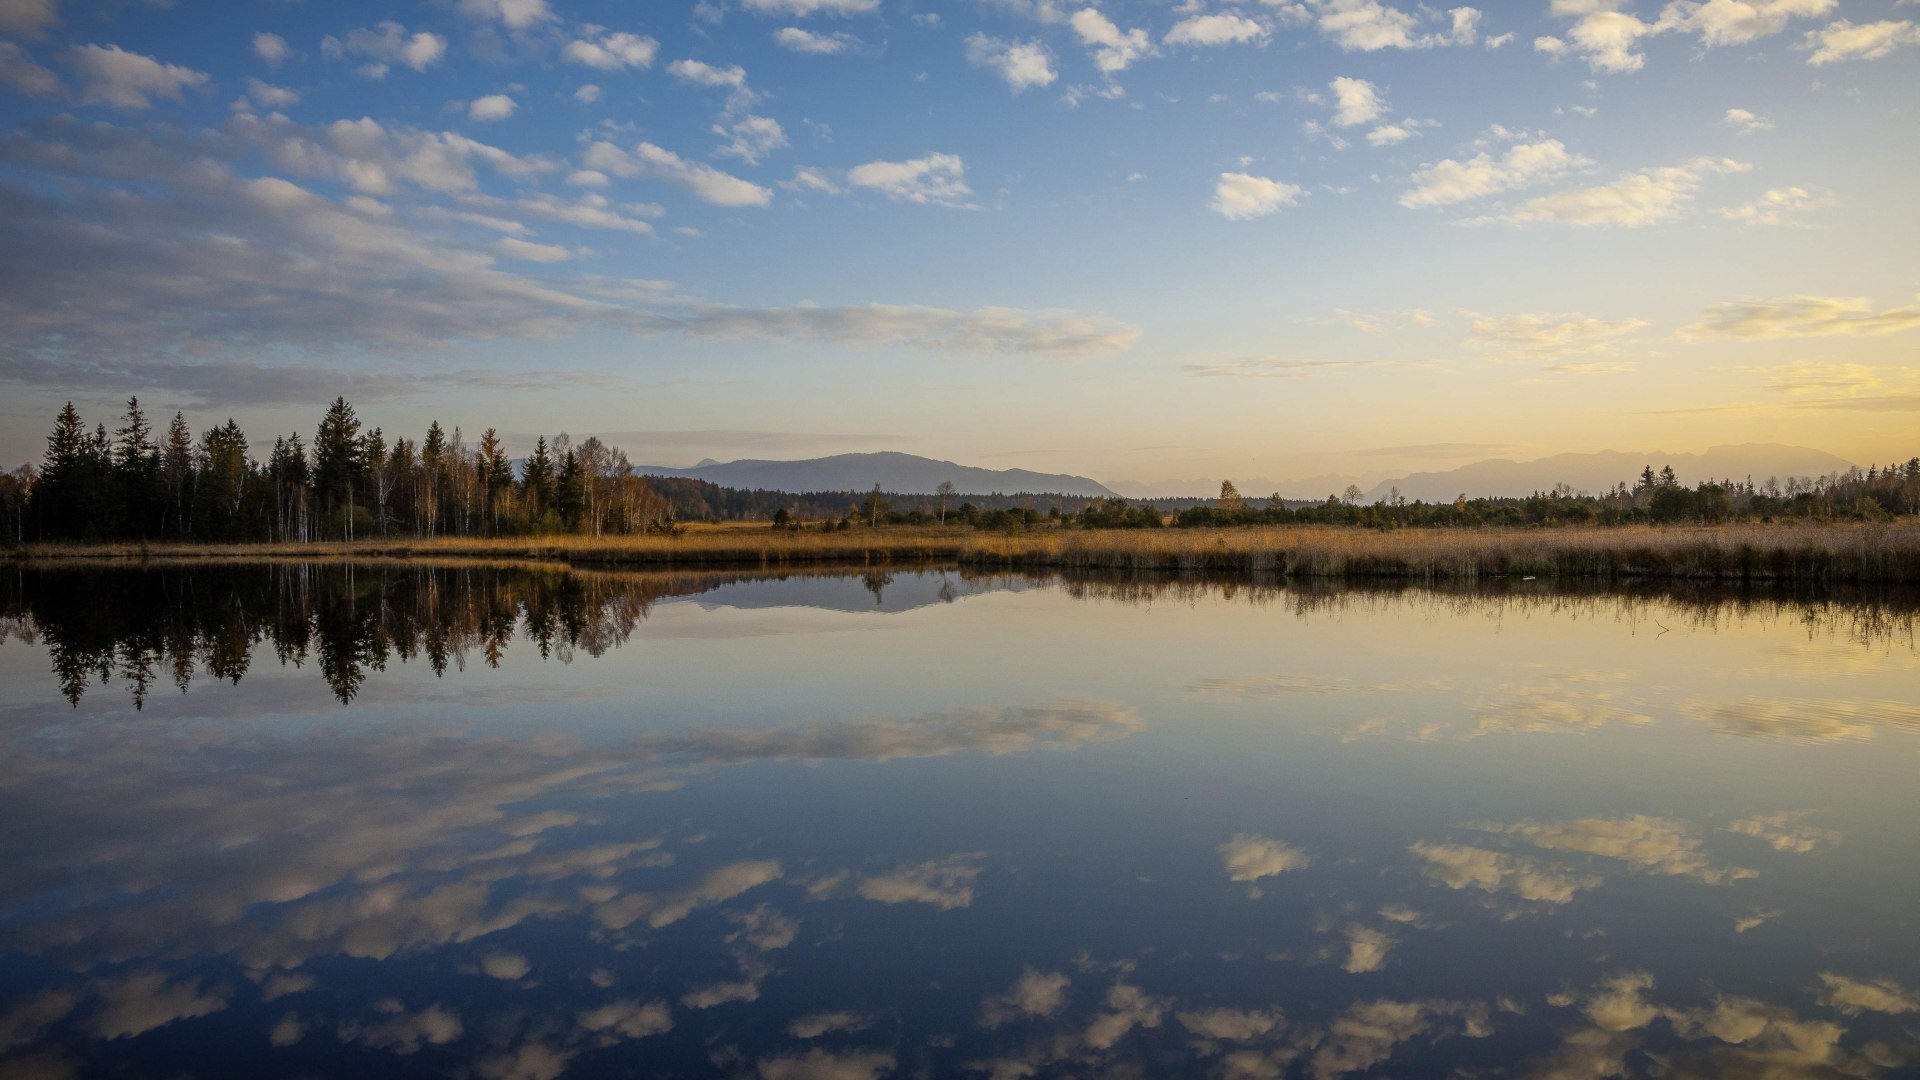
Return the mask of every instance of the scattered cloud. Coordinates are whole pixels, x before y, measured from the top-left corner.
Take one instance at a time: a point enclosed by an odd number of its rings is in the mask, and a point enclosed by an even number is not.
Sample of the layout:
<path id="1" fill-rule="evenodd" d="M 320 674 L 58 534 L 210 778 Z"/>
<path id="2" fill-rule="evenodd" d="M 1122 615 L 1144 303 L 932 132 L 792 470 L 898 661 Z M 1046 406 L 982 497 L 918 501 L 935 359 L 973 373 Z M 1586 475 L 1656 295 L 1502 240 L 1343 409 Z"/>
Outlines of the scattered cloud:
<path id="1" fill-rule="evenodd" d="M 1324 36 L 1346 51 L 1372 52 L 1388 49 L 1411 50 L 1457 45 L 1473 45 L 1478 39 L 1478 28 L 1482 13 L 1477 9 L 1460 5 L 1442 12 L 1422 6 L 1418 16 L 1376 0 L 1305 0 L 1289 9 L 1297 21 L 1311 21 Z M 1423 30 L 1423 23 L 1444 18 L 1445 28 Z"/>
<path id="2" fill-rule="evenodd" d="M 1450 205 L 1484 197 L 1562 176 L 1570 171 L 1592 164 L 1589 160 L 1569 152 L 1558 139 L 1514 145 L 1498 158 L 1483 152 L 1465 161 L 1448 159 L 1420 168 L 1409 179 L 1410 186 L 1399 198 L 1400 205 L 1410 208 Z"/>
<path id="3" fill-rule="evenodd" d="M 259 32 L 254 34 L 251 40 L 251 47 L 255 56 L 270 66 L 277 67 L 291 55 L 291 47 L 284 37 L 277 34 L 266 32 Z"/>
<path id="4" fill-rule="evenodd" d="M 36 39 L 44 35 L 47 30 L 59 25 L 58 0 L 0 0 L 0 34 L 30 39 Z"/>
<path id="5" fill-rule="evenodd" d="M 932 153 L 920 158 L 894 162 L 874 161 L 855 166 L 846 171 L 845 180 L 852 187 L 876 192 L 897 201 L 968 209 L 973 192 L 965 180 L 965 164 L 959 156 L 945 153 Z"/>
<path id="6" fill-rule="evenodd" d="M 716 152 L 722 155 L 735 157 L 751 165 L 758 164 L 769 154 L 790 145 L 783 129 L 777 120 L 768 117 L 747 116 L 729 125 L 715 125 L 713 131 L 727 140 Z"/>
<path id="7" fill-rule="evenodd" d="M 1250 18 L 1233 14 L 1214 13 L 1190 16 L 1174 24 L 1162 38 L 1163 43 L 1172 46 L 1189 46 L 1212 47 L 1264 40 L 1268 33 L 1266 27 Z"/>
<path id="8" fill-rule="evenodd" d="M 1141 59 L 1156 54 L 1147 30 L 1136 28 L 1123 31 L 1110 19 L 1094 7 L 1085 7 L 1074 12 L 1069 18 L 1069 24 L 1082 44 L 1091 51 L 1098 70 L 1107 75 L 1117 74 Z"/>
<path id="9" fill-rule="evenodd" d="M 1298 185 L 1240 172 L 1224 172 L 1219 175 L 1210 207 L 1213 211 L 1230 220 L 1245 220 L 1265 216 L 1295 205 L 1306 195 L 1305 189 Z"/>
<path id="10" fill-rule="evenodd" d="M 1257 835 L 1243 833 L 1235 836 L 1219 849 L 1228 877 L 1236 882 L 1249 882 L 1295 870 L 1303 869 L 1311 863 L 1311 857 L 1305 852 L 1289 844 Z"/>
<path id="11" fill-rule="evenodd" d="M 1334 126 L 1344 128 L 1367 124 L 1380 117 L 1387 109 L 1374 84 L 1366 80 L 1342 76 L 1334 78 L 1329 85 L 1334 99 Z"/>
<path id="12" fill-rule="evenodd" d="M 1774 122 L 1745 108 L 1728 108 L 1724 115 L 1723 124 L 1743 133 L 1766 130 L 1774 127 Z"/>
<path id="13" fill-rule="evenodd" d="M 181 66 L 163 63 L 151 57 L 112 46 L 89 45 L 77 46 L 66 54 L 66 60 L 83 82 L 80 102 L 130 110 L 141 110 L 151 107 L 155 98 L 179 102 L 186 90 L 208 85 L 210 77 L 205 73 Z"/>
<path id="14" fill-rule="evenodd" d="M 1785 188 L 1771 189 L 1752 202 L 1738 206 L 1718 209 L 1716 213 L 1725 219 L 1749 225 L 1790 226 L 1803 224 L 1796 216 L 1799 212 L 1832 204 L 1830 196 L 1797 186 Z"/>
<path id="15" fill-rule="evenodd" d="M 1749 171 L 1750 165 L 1730 159 L 1701 157 L 1683 165 L 1630 172 L 1611 183 L 1535 198 L 1498 218 L 1513 224 L 1553 223 L 1587 227 L 1617 226 L 1624 228 L 1638 228 L 1670 221 L 1680 216 L 1705 178 L 1710 175 Z"/>
<path id="16" fill-rule="evenodd" d="M 773 39 L 780 47 L 793 52 L 812 55 L 838 55 L 854 51 L 860 47 L 859 39 L 850 34 L 838 31 L 823 33 L 796 27 L 783 27 L 774 32 Z"/>
<path id="17" fill-rule="evenodd" d="M 322 40 L 322 53 L 333 60 L 361 56 L 370 62 L 359 71 L 370 78 L 384 78 L 392 64 L 398 63 L 417 71 L 422 71 L 443 59 L 447 48 L 446 39 L 430 32 L 408 33 L 400 23 L 383 20 L 373 29 L 362 28 L 351 30 L 343 37 L 328 36 Z"/>
<path id="18" fill-rule="evenodd" d="M 1903 20 L 1886 20 L 1858 25 L 1844 19 L 1839 19 L 1820 30 L 1808 32 L 1802 47 L 1810 52 L 1808 64 L 1818 65 L 1855 60 L 1871 60 L 1883 58 L 1899 47 L 1920 44 L 1920 24 Z"/>
<path id="19" fill-rule="evenodd" d="M 23 48 L 12 42 L 0 41 L 0 89 L 10 90 L 28 97 L 49 98 L 58 96 L 62 90 L 60 79 L 54 72 L 38 64 Z"/>
<path id="20" fill-rule="evenodd" d="M 586 35 L 568 42 L 562 50 L 562 56 L 569 62 L 604 71 L 611 71 L 629 68 L 647 69 L 652 66 L 658 55 L 659 43 L 653 38 L 625 32 L 609 32 L 593 27 Z"/>
<path id="21" fill-rule="evenodd" d="M 1878 311 L 1868 298 L 1800 295 L 1731 302 L 1708 308 L 1702 320 L 1684 327 L 1678 333 L 1684 340 L 1721 338 L 1754 341 L 1833 336 L 1878 336 L 1920 328 L 1920 303 Z"/>
<path id="22" fill-rule="evenodd" d="M 746 10 L 761 14 L 771 14 L 804 17 L 820 14 L 831 15 L 850 15 L 870 13 L 879 9 L 880 0 L 742 0 L 742 7 Z"/>
<path id="23" fill-rule="evenodd" d="M 1471 888 L 1491 893 L 1507 892 L 1527 901 L 1557 904 L 1567 903 L 1581 890 L 1597 887 L 1602 882 L 1598 875 L 1574 872 L 1548 866 L 1520 856 L 1468 845 L 1419 843 L 1408 849 L 1424 862 L 1423 872 L 1434 881 L 1456 891 Z"/>
<path id="24" fill-rule="evenodd" d="M 1822 972 L 1819 977 L 1823 986 L 1821 993 L 1821 1003 L 1850 1015 L 1872 1012 L 1896 1015 L 1920 1011 L 1920 992 L 1905 988 L 1890 978 L 1867 980 L 1849 977 L 1830 972 Z"/>
<path id="25" fill-rule="evenodd" d="M 1649 323 L 1640 319 L 1602 319 L 1575 313 L 1568 315 L 1544 314 L 1521 314 L 1502 316 L 1475 315 L 1470 325 L 1468 340 L 1474 346 L 1518 358 L 1550 358 L 1607 351 L 1614 347 L 1620 339 L 1646 327 Z"/>
<path id="26" fill-rule="evenodd" d="M 966 39 L 966 56 L 969 64 L 991 70 L 998 74 L 1016 94 L 1032 88 L 1050 85 L 1057 80 L 1050 51 L 1041 43 L 1032 41 L 1004 40 L 976 32 Z"/>
<path id="27" fill-rule="evenodd" d="M 1016 1021 L 1055 1016 L 1062 1008 L 1071 979 L 1063 973 L 1038 971 L 1028 966 L 1007 992 L 983 1000 L 979 1010 L 981 1026 L 995 1028 Z"/>
<path id="28" fill-rule="evenodd" d="M 474 99 L 468 106 L 468 115 L 470 119 L 483 122 L 502 120 L 512 117 L 517 109 L 517 105 L 513 98 L 505 94 L 491 94 Z"/>
<path id="29" fill-rule="evenodd" d="M 653 143 L 641 142 L 629 152 L 607 142 L 597 141 L 589 145 L 580 160 L 583 167 L 615 177 L 659 179 L 682 187 L 700 199 L 713 205 L 732 208 L 765 207 L 772 202 L 772 191 L 758 184 L 730 175 L 703 163 L 689 161 Z"/>

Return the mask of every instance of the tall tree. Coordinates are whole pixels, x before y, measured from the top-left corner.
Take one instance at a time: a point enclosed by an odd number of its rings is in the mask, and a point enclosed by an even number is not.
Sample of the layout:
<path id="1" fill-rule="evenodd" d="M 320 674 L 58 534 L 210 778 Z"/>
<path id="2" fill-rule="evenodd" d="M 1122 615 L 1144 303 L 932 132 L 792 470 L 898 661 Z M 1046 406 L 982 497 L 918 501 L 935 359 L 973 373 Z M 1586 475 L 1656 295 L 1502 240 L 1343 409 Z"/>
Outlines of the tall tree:
<path id="1" fill-rule="evenodd" d="M 317 430 L 314 445 L 313 487 L 320 500 L 323 513 L 340 515 L 340 536 L 351 539 L 354 514 L 355 489 L 360 485 L 363 462 L 363 448 L 359 439 L 360 423 L 351 405 L 342 397 L 337 397 L 325 413 Z"/>

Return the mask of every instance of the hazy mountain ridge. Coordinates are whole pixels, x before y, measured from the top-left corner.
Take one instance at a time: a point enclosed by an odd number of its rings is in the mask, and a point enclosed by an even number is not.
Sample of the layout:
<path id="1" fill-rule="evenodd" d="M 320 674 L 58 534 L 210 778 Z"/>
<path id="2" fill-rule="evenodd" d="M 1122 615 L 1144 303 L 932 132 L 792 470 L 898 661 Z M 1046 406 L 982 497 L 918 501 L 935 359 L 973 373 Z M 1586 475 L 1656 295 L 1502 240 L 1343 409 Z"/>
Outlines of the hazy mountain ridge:
<path id="1" fill-rule="evenodd" d="M 1430 502 L 1451 501 L 1457 496 L 1522 496 L 1566 484 L 1579 491 L 1598 494 L 1622 482 L 1632 484 L 1644 468 L 1672 467 L 1681 482 L 1690 485 L 1713 479 L 1753 480 L 1763 484 L 1768 478 L 1813 477 L 1848 470 L 1854 463 L 1822 451 L 1800 446 L 1756 443 L 1714 446 L 1701 453 L 1603 451 L 1591 453 L 1568 453 L 1527 461 L 1489 459 L 1450 470 L 1413 473 L 1403 477 L 1381 481 L 1365 493 L 1361 502 L 1373 502 L 1388 496 L 1396 486 L 1404 499 Z"/>
<path id="2" fill-rule="evenodd" d="M 688 469 L 644 465 L 635 467 L 640 474 L 700 479 L 728 488 L 795 492 L 864 491 L 878 484 L 885 492 L 932 494 L 941 482 L 951 482 L 958 494 L 1050 493 L 1102 498 L 1116 493 L 1089 477 L 1015 469 L 992 470 L 892 451 L 868 453 L 852 453 L 797 460 L 744 459 L 728 462 L 707 461 Z"/>

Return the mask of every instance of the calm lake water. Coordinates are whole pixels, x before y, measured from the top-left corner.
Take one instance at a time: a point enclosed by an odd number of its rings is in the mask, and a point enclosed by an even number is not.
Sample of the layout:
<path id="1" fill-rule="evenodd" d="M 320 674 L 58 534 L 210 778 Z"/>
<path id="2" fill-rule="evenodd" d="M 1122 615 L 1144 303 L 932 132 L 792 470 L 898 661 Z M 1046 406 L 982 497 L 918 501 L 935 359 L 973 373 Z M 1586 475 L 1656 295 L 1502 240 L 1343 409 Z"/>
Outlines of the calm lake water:
<path id="1" fill-rule="evenodd" d="M 732 1076 L 777 1080 L 939 1076 L 1915 1076 L 1920 1068 L 1920 668 L 1913 597 L 1559 592 L 1530 583 L 1482 593 L 981 577 L 934 570 L 858 576 L 599 573 L 395 564 L 3 572 L 0 616 L 0 1076 Z"/>

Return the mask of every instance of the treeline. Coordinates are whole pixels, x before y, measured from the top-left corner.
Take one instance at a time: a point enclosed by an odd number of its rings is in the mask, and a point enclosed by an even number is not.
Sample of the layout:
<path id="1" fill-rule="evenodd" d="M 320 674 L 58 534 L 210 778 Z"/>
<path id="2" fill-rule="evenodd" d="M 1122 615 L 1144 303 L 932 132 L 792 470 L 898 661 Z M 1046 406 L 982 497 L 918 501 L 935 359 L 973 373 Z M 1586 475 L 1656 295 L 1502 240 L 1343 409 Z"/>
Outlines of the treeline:
<path id="1" fill-rule="evenodd" d="M 101 423 L 89 431 L 71 402 L 57 415 L 42 465 L 14 470 L 0 488 L 9 533 L 15 542 L 56 540 L 309 541 L 391 536 L 492 536 L 532 532 L 631 533 L 670 527 L 671 510 L 619 451 L 597 440 L 539 439 L 532 454 L 517 467 L 494 428 L 470 444 L 457 426 L 450 435 L 435 421 L 418 441 L 363 427 L 350 403 L 337 398 L 320 421 L 310 445 L 297 433 L 277 436 L 263 455 L 233 420 L 195 436 L 179 413 L 159 435 L 135 398 L 131 399 L 114 432 Z"/>

